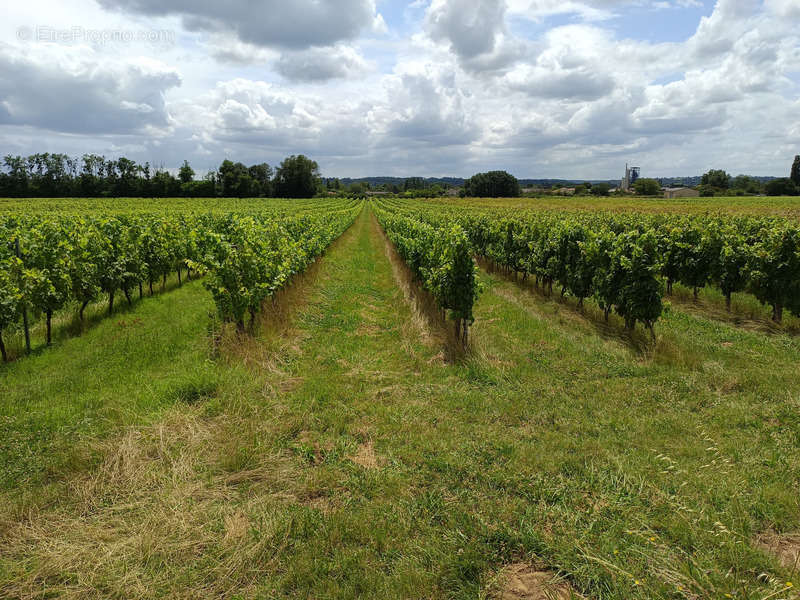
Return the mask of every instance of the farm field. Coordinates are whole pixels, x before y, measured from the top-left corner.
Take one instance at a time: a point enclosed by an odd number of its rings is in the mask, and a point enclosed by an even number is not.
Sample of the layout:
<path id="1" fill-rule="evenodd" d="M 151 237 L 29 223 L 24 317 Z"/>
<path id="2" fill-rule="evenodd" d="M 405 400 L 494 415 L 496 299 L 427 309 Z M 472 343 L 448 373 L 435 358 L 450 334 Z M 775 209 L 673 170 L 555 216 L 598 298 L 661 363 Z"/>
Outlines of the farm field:
<path id="1" fill-rule="evenodd" d="M 793 198 L 713 198 L 682 201 L 551 199 L 229 201 L 51 200 L 28 212 L 72 231 L 73 214 L 91 217 L 77 235 L 93 238 L 96 218 L 112 218 L 127 232 L 188 231 L 197 244 L 170 252 L 166 261 L 142 256 L 137 278 L 118 280 L 135 292 L 108 315 L 105 293 L 93 293 L 84 325 L 76 321 L 78 299 L 72 297 L 53 313 L 53 344 L 45 347 L 43 317 L 32 322 L 33 351 L 26 357 L 19 318 L 4 333 L 12 360 L 0 369 L 0 598 L 543 598 L 796 598 L 800 579 L 800 328 L 790 268 L 800 262 L 794 233 L 800 206 Z M 729 248 L 729 271 L 749 274 L 731 287 L 729 311 L 716 266 L 699 275 L 700 247 Z M 25 200 L 0 200 L 0 226 L 33 244 L 46 223 L 19 224 Z M 158 274 L 156 293 L 139 296 L 134 283 Z M 666 255 L 676 260 L 672 294 L 666 295 Z M 549 239 L 572 244 L 541 258 Z M 175 265 L 204 275 L 179 281 Z"/>
<path id="2" fill-rule="evenodd" d="M 797 218 L 800 214 L 800 196 L 777 197 L 757 196 L 666 199 L 662 198 L 608 197 L 583 196 L 578 197 L 547 196 L 536 198 L 444 198 L 420 201 L 445 206 L 534 210 L 617 211 L 663 213 L 711 213 L 784 216 Z M 179 213 L 194 212 L 251 212 L 263 209 L 264 198 L 0 198 L 0 214 L 50 214 L 54 213 L 81 214 L 100 212 L 119 214 L 124 213 L 169 212 Z M 312 209 L 319 204 L 319 200 L 302 200 L 268 199 L 271 208 L 297 206 Z"/>
<path id="3" fill-rule="evenodd" d="M 606 197 L 582 196 L 574 197 L 548 196 L 536 198 L 485 198 L 479 199 L 463 198 L 435 199 L 436 204 L 478 208 L 507 208 L 523 210 L 614 211 L 656 213 L 754 215 L 766 215 L 781 216 L 796 219 L 800 216 L 800 197 L 795 196 L 781 197 L 758 196 L 691 198 L 668 199 L 664 198 Z"/>

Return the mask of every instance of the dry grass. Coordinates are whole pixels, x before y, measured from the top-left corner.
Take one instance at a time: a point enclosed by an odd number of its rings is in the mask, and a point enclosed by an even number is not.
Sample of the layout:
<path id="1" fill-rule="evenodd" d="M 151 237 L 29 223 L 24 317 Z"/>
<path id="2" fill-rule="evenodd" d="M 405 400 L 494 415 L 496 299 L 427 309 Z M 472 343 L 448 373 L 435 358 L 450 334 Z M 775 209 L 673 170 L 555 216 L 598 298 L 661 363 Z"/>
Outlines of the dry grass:
<path id="1" fill-rule="evenodd" d="M 366 469 L 377 469 L 380 465 L 380 461 L 374 450 L 374 446 L 371 440 L 367 441 L 367 442 L 360 444 L 356 453 L 349 459 L 354 463 Z"/>
<path id="2" fill-rule="evenodd" d="M 160 590 L 169 590 L 172 598 L 192 598 L 224 595 L 247 586 L 267 564 L 264 559 L 275 539 L 250 537 L 250 515 L 258 514 L 262 524 L 282 506 L 301 502 L 303 490 L 289 457 L 278 454 L 263 456 L 246 470 L 228 472 L 229 455 L 239 432 L 246 430 L 242 423 L 233 422 L 230 417 L 204 418 L 200 407 L 183 406 L 169 413 L 163 422 L 153 426 L 134 428 L 97 446 L 106 457 L 98 469 L 68 481 L 59 500 L 52 506 L 28 506 L 23 510 L 5 507 L 0 518 L 4 534 L 0 543 L 0 554 L 27 568 L 2 584 L 3 598 L 47 598 L 56 591 L 61 598 L 164 597 Z M 202 576 L 189 574 L 198 559 L 208 563 Z M 174 585 L 179 577 L 185 577 L 184 585 Z M 273 535 L 280 535 L 277 523 Z"/>

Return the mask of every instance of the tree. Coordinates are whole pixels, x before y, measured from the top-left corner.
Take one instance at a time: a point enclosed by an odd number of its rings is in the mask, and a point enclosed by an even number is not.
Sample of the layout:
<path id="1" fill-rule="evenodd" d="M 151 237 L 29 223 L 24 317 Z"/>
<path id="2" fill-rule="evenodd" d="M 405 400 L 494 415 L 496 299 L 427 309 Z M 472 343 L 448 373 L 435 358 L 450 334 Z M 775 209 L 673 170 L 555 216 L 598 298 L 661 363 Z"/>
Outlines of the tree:
<path id="1" fill-rule="evenodd" d="M 592 186 L 591 191 L 592 195 L 599 196 L 608 196 L 610 192 L 611 186 L 606 183 L 599 183 Z"/>
<path id="2" fill-rule="evenodd" d="M 796 155 L 791 170 L 790 178 L 796 186 L 800 187 L 800 155 Z"/>
<path id="3" fill-rule="evenodd" d="M 354 183 L 348 186 L 347 192 L 353 197 L 366 197 L 366 193 L 367 189 L 364 183 Z"/>
<path id="4" fill-rule="evenodd" d="M 100 194 L 103 189 L 103 168 L 105 164 L 105 157 L 93 154 L 85 154 L 82 158 L 83 164 L 80 175 L 80 187 L 81 193 L 85 196 L 96 196 Z"/>
<path id="5" fill-rule="evenodd" d="M 420 190 L 425 189 L 426 185 L 425 180 L 420 177 L 413 177 L 405 179 L 403 187 L 403 191 L 409 191 Z"/>
<path id="6" fill-rule="evenodd" d="M 520 186 L 518 180 L 512 175 L 505 171 L 489 171 L 491 172 L 479 173 L 474 175 L 465 182 L 464 187 L 465 196 L 474 197 L 516 197 L 520 196 Z"/>
<path id="7" fill-rule="evenodd" d="M 122 197 L 129 197 L 135 194 L 136 188 L 138 168 L 135 162 L 125 157 L 121 157 L 117 160 L 116 168 L 119 174 L 117 184 L 116 195 Z"/>
<path id="8" fill-rule="evenodd" d="M 780 179 L 775 179 L 768 182 L 765 187 L 765 191 L 768 196 L 791 196 L 797 194 L 798 190 L 793 181 L 789 178 L 778 178 Z"/>
<path id="9" fill-rule="evenodd" d="M 746 175 L 739 175 L 731 181 L 730 189 L 741 190 L 747 193 L 759 193 L 761 190 L 761 183 L 756 179 Z"/>
<path id="10" fill-rule="evenodd" d="M 178 177 L 182 184 L 189 183 L 193 181 L 195 174 L 194 170 L 192 169 L 187 160 L 184 160 L 183 164 L 180 168 Z"/>
<path id="11" fill-rule="evenodd" d="M 282 161 L 276 172 L 274 180 L 274 192 L 277 197 L 290 198 L 310 198 L 314 196 L 317 190 L 317 184 L 319 177 L 319 168 L 317 163 L 303 155 L 292 155 Z"/>
<path id="12" fill-rule="evenodd" d="M 575 185 L 575 190 L 574 195 L 578 196 L 585 195 L 590 191 L 590 188 L 586 186 L 590 184 L 580 184 L 576 186 Z"/>
<path id="13" fill-rule="evenodd" d="M 248 170 L 250 176 L 256 183 L 260 189 L 260 194 L 269 197 L 273 195 L 272 184 L 273 171 L 269 164 L 265 163 L 250 166 Z"/>
<path id="14" fill-rule="evenodd" d="M 661 191 L 661 185 L 657 180 L 653 179 L 643 178 L 636 181 L 634 185 L 634 189 L 638 195 L 647 196 L 651 196 L 660 195 Z"/>
<path id="15" fill-rule="evenodd" d="M 180 192 L 180 183 L 169 171 L 163 170 L 157 170 L 150 181 L 150 186 L 153 196 L 158 197 L 172 197 L 177 196 Z"/>
<path id="16" fill-rule="evenodd" d="M 227 197 L 251 197 L 260 193 L 257 182 L 251 175 L 247 167 L 241 162 L 234 163 L 229 160 L 224 160 L 219 169 L 219 178 L 222 185 L 222 196 Z"/>
<path id="17" fill-rule="evenodd" d="M 727 190 L 730 185 L 730 175 L 723 170 L 715 170 L 713 169 L 703 175 L 700 182 L 704 185 L 708 185 L 721 190 Z"/>
<path id="18" fill-rule="evenodd" d="M 21 156 L 16 156 L 8 155 L 4 157 L 4 165 L 8 172 L 9 196 L 23 197 L 27 195 L 29 184 L 29 174 L 26 160 Z"/>
<path id="19" fill-rule="evenodd" d="M 714 197 L 716 192 L 715 187 L 708 185 L 704 185 L 700 184 L 697 188 L 701 197 Z"/>

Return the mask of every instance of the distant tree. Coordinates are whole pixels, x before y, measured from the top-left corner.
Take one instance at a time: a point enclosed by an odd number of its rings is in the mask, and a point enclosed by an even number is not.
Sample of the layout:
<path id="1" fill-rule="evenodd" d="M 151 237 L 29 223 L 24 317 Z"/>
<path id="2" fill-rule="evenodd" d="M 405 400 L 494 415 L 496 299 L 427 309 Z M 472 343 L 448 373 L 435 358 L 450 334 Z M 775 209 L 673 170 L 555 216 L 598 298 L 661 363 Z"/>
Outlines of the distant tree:
<path id="1" fill-rule="evenodd" d="M 791 169 L 791 173 L 790 178 L 796 186 L 800 187 L 800 155 L 796 155 Z"/>
<path id="2" fill-rule="evenodd" d="M 269 164 L 265 163 L 249 166 L 248 172 L 250 176 L 256 183 L 260 189 L 260 194 L 269 197 L 273 195 L 272 183 L 273 171 Z"/>
<path id="3" fill-rule="evenodd" d="M 154 174 L 150 183 L 150 188 L 152 196 L 157 197 L 175 197 L 179 195 L 181 191 L 181 186 L 180 181 L 173 176 L 169 171 L 159 169 Z"/>
<path id="4" fill-rule="evenodd" d="M 103 190 L 104 185 L 103 178 L 103 167 L 106 159 L 102 156 L 93 154 L 86 154 L 81 158 L 83 163 L 79 177 L 80 179 L 80 188 L 82 195 L 91 197 L 99 195 Z"/>
<path id="5" fill-rule="evenodd" d="M 765 187 L 765 191 L 768 196 L 792 196 L 798 194 L 798 188 L 790 178 L 778 178 L 780 179 L 775 179 L 768 182 Z"/>
<path id="6" fill-rule="evenodd" d="M 607 183 L 599 183 L 594 185 L 593 185 L 591 189 L 591 193 L 596 196 L 608 196 L 610 192 L 611 186 Z"/>
<path id="7" fill-rule="evenodd" d="M 221 186 L 221 195 L 224 197 L 234 197 L 237 186 L 237 178 L 235 164 L 226 158 L 221 164 L 218 170 L 218 176 Z"/>
<path id="8" fill-rule="evenodd" d="M 15 196 L 22 197 L 28 195 L 29 183 L 29 173 L 27 161 L 21 156 L 16 156 L 8 155 L 4 157 L 4 165 L 8 173 L 8 196 Z"/>
<path id="9" fill-rule="evenodd" d="M 759 193 L 761 190 L 761 183 L 756 179 L 746 175 L 739 175 L 732 179 L 730 184 L 730 188 L 736 190 L 741 190 L 748 193 Z"/>
<path id="10" fill-rule="evenodd" d="M 363 183 L 354 183 L 347 187 L 347 191 L 348 193 L 359 197 L 365 194 L 367 190 L 367 186 Z"/>
<path id="11" fill-rule="evenodd" d="M 512 175 L 505 171 L 489 171 L 491 172 L 479 173 L 474 175 L 465 182 L 464 187 L 464 195 L 470 197 L 519 197 L 521 192 L 518 180 Z"/>
<path id="12" fill-rule="evenodd" d="M 403 191 L 411 191 L 425 189 L 426 183 L 424 179 L 420 177 L 414 177 L 405 179 L 403 187 Z"/>
<path id="13" fill-rule="evenodd" d="M 697 188 L 701 197 L 712 197 L 716 194 L 716 190 L 713 186 L 700 184 Z"/>
<path id="14" fill-rule="evenodd" d="M 180 168 L 178 178 L 182 184 L 186 184 L 192 182 L 194 178 L 195 174 L 194 170 L 192 169 L 187 160 L 184 160 L 183 164 Z"/>
<path id="15" fill-rule="evenodd" d="M 138 175 L 139 170 L 137 164 L 133 161 L 124 157 L 120 157 L 117 161 L 116 167 L 118 174 L 117 184 L 115 192 L 117 196 L 126 197 L 134 196 L 137 191 Z"/>
<path id="16" fill-rule="evenodd" d="M 293 155 L 283 160 L 276 172 L 274 180 L 274 192 L 277 197 L 292 198 L 310 198 L 314 196 L 317 190 L 317 183 L 319 179 L 319 168 L 317 163 L 303 155 Z"/>
<path id="17" fill-rule="evenodd" d="M 730 185 L 730 175 L 723 170 L 713 170 L 713 169 L 703 175 L 700 182 L 704 185 L 709 185 L 720 190 L 727 190 Z"/>
<path id="18" fill-rule="evenodd" d="M 638 195 L 647 196 L 651 196 L 660 195 L 661 191 L 661 185 L 656 179 L 643 178 L 637 180 L 634 185 L 634 189 Z"/>
<path id="19" fill-rule="evenodd" d="M 229 160 L 224 160 L 219 169 L 219 179 L 222 188 L 221 195 L 225 197 L 251 197 L 260 195 L 260 187 L 256 180 L 252 177 L 248 168 L 241 162 L 234 163 Z"/>

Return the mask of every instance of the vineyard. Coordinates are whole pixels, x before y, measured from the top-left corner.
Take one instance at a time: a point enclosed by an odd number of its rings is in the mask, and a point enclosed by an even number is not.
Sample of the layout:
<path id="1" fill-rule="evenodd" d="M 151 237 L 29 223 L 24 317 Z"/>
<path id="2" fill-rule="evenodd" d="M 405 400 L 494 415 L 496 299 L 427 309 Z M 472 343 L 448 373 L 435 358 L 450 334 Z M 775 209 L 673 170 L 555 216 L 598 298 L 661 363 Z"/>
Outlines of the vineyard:
<path id="1" fill-rule="evenodd" d="M 772 309 L 772 319 L 780 324 L 785 309 L 800 317 L 800 225 L 775 217 L 703 216 L 557 212 L 531 212 L 436 207 L 432 209 L 420 204 L 396 202 L 382 206 L 381 211 L 405 215 L 407 228 L 408 219 L 457 237 L 449 245 L 454 253 L 479 255 L 522 280 L 532 277 L 552 295 L 554 283 L 560 287 L 560 296 L 573 295 L 581 308 L 586 298 L 593 298 L 604 311 L 606 322 L 613 309 L 631 330 L 639 321 L 655 336 L 654 325 L 663 312 L 663 298 L 670 296 L 675 282 L 690 288 L 696 300 L 700 289 L 715 285 L 724 295 L 730 311 L 732 293 L 747 292 Z M 439 290 L 436 283 L 425 280 L 446 307 L 461 306 L 459 313 L 471 318 L 472 303 L 477 294 L 474 279 L 458 274 L 451 279 L 462 282 L 459 290 Z M 429 251 L 412 246 L 410 260 L 416 270 L 417 258 Z M 458 234 L 467 236 L 469 246 L 458 241 Z M 442 244 L 440 236 L 428 235 Z M 432 255 L 442 254 L 434 248 Z M 405 258 L 409 250 L 401 250 Z"/>
<path id="2" fill-rule="evenodd" d="M 343 597 L 527 598 L 518 590 L 545 582 L 553 598 L 791 599 L 800 582 L 800 336 L 800 226 L 788 200 L 771 210 L 758 199 L 719 203 L 575 206 L 525 199 L 378 199 L 367 200 L 109 199 L 0 200 L 0 451 L 0 597 L 250 598 Z"/>
<path id="3" fill-rule="evenodd" d="M 3 360 L 9 360 L 2 331 L 22 328 L 27 351 L 31 350 L 30 328 L 32 320 L 43 317 L 46 323 L 46 345 L 51 345 L 51 321 L 54 313 L 74 303 L 81 322 L 87 306 L 106 296 L 109 315 L 113 313 L 115 298 L 121 292 L 130 306 L 137 289 L 140 300 L 146 288 L 151 297 L 159 281 L 163 292 L 169 274 L 175 273 L 180 285 L 182 277 L 205 276 L 205 285 L 212 294 L 221 318 L 243 330 L 246 314 L 254 320 L 263 303 L 324 250 L 353 220 L 359 209 L 358 203 L 336 204 L 311 210 L 296 207 L 264 212 L 175 215 L 144 214 L 89 217 L 61 216 L 8 217 L 0 220 L 0 236 L 6 241 L 0 249 L 0 346 Z"/>

